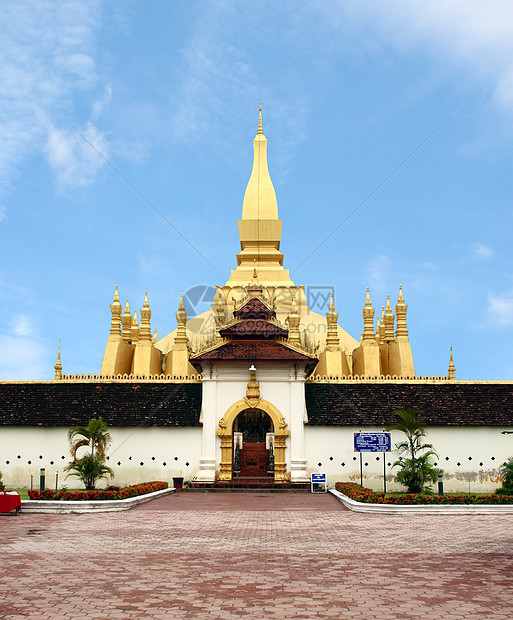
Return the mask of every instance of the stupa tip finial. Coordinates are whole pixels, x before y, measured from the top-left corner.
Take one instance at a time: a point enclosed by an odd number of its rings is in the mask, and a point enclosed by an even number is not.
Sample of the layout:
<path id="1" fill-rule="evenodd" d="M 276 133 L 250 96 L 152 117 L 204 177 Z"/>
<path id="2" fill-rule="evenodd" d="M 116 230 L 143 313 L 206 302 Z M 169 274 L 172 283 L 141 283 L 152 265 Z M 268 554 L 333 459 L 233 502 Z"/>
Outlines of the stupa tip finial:
<path id="1" fill-rule="evenodd" d="M 259 102 L 259 117 L 258 126 L 257 135 L 264 135 L 263 132 L 262 119 L 261 100 Z"/>
<path id="2" fill-rule="evenodd" d="M 330 313 L 335 313 L 335 309 L 334 300 L 333 291 L 331 291 L 330 301 L 329 310 Z"/>
<path id="3" fill-rule="evenodd" d="M 369 286 L 367 286 L 366 291 L 366 296 L 365 305 L 366 307 L 370 307 L 371 305 L 370 295 L 369 290 Z"/>
<path id="4" fill-rule="evenodd" d="M 119 303 L 120 300 L 118 290 L 118 285 L 116 284 L 115 286 L 114 301 L 115 302 Z"/>
<path id="5" fill-rule="evenodd" d="M 181 292 L 180 295 L 180 300 L 178 308 L 179 311 L 185 311 L 185 308 L 183 300 L 183 292 Z"/>
<path id="6" fill-rule="evenodd" d="M 386 310 L 386 314 L 392 314 L 392 311 L 390 301 L 390 296 L 387 292 L 387 299 Z"/>
<path id="7" fill-rule="evenodd" d="M 125 315 L 129 315 L 131 314 L 129 305 L 129 301 L 127 297 L 124 313 Z"/>
<path id="8" fill-rule="evenodd" d="M 404 304 L 404 300 L 402 290 L 402 285 L 400 282 L 399 287 L 398 305 L 399 304 Z"/>
<path id="9" fill-rule="evenodd" d="M 143 303 L 143 307 L 146 308 L 150 307 L 149 306 L 147 290 L 145 293 L 145 298 Z"/>

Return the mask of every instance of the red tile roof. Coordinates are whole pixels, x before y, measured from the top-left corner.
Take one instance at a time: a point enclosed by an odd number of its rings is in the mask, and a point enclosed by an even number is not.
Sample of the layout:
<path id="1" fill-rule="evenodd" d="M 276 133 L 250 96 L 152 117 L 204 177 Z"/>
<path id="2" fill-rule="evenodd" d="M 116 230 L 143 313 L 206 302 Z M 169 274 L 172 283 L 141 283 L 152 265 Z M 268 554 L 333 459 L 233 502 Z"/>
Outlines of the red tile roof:
<path id="1" fill-rule="evenodd" d="M 296 351 L 288 347 L 281 343 L 273 341 L 261 341 L 234 341 L 220 346 L 197 356 L 191 359 L 192 363 L 205 361 L 230 360 L 235 361 L 239 360 L 254 361 L 280 361 L 303 362 L 310 362 L 317 361 L 314 357 Z"/>
<path id="2" fill-rule="evenodd" d="M 231 326 L 220 330 L 220 336 L 240 339 L 241 338 L 247 338 L 252 339 L 259 338 L 288 337 L 288 330 L 285 329 L 276 324 L 263 319 L 247 319 L 238 322 Z"/>
<path id="3" fill-rule="evenodd" d="M 240 308 L 233 313 L 235 317 L 241 317 L 245 319 L 256 319 L 258 318 L 267 319 L 276 317 L 276 312 L 270 308 L 258 298 L 251 298 Z"/>

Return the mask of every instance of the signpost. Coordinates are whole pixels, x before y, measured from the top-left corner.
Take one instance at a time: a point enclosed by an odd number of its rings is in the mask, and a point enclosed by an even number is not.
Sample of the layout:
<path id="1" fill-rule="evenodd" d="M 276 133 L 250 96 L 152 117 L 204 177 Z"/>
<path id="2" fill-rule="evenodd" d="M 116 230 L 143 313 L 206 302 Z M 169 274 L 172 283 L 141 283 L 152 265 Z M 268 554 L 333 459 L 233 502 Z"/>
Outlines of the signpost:
<path id="1" fill-rule="evenodd" d="M 311 493 L 327 493 L 327 477 L 326 473 L 311 473 Z"/>
<path id="2" fill-rule="evenodd" d="M 391 437 L 390 433 L 382 432 L 360 432 L 358 433 L 354 433 L 354 451 L 360 453 L 360 470 L 361 484 L 363 487 L 363 473 L 362 452 L 381 452 L 383 453 L 391 451 Z M 383 473 L 384 491 L 386 494 L 386 460 L 383 454 Z"/>

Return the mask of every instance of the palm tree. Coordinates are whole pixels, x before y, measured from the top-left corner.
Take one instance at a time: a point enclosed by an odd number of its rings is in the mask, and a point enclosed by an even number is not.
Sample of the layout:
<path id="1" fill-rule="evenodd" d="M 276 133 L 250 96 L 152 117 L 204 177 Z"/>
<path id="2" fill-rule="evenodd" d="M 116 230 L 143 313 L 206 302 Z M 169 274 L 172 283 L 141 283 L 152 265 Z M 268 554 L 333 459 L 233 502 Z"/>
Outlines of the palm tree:
<path id="1" fill-rule="evenodd" d="M 67 477 L 72 476 L 78 477 L 83 483 L 87 490 L 93 490 L 96 484 L 100 479 L 114 476 L 114 472 L 110 467 L 106 466 L 99 453 L 92 455 L 88 454 L 79 459 L 69 463 L 65 470 L 70 472 Z"/>
<path id="2" fill-rule="evenodd" d="M 503 487 L 509 489 L 513 489 L 513 457 L 509 457 L 507 461 L 502 464 L 499 470 L 499 473 L 502 479 Z"/>
<path id="3" fill-rule="evenodd" d="M 76 426 L 70 429 L 68 433 L 68 439 L 70 443 L 70 450 L 72 458 L 76 460 L 77 456 L 77 452 L 79 448 L 86 446 L 91 448 L 91 457 L 97 452 L 101 457 L 103 461 L 105 458 L 106 450 L 113 439 L 108 431 L 108 426 L 101 416 L 97 419 L 91 419 L 86 427 L 82 426 Z"/>
<path id="4" fill-rule="evenodd" d="M 96 482 L 102 478 L 113 477 L 114 473 L 112 469 L 105 465 L 106 451 L 112 440 L 111 436 L 107 429 L 108 429 L 107 423 L 101 418 L 88 420 L 88 426 L 77 426 L 70 429 L 68 433 L 68 438 L 70 445 L 70 452 L 73 460 L 64 470 L 71 472 L 67 476 L 75 476 L 81 479 L 86 489 L 90 490 L 95 488 Z M 91 452 L 77 459 L 77 451 L 83 447 L 89 447 Z"/>
<path id="5" fill-rule="evenodd" d="M 424 442 L 425 430 L 420 413 L 414 409 L 409 410 L 399 410 L 392 413 L 401 419 L 389 426 L 388 430 L 397 430 L 405 433 L 405 439 L 396 444 L 396 450 L 399 456 L 398 460 L 393 463 L 392 467 L 398 467 L 401 469 L 396 476 L 396 481 L 407 487 L 409 493 L 422 493 L 426 483 L 436 481 L 442 470 L 435 467 L 433 463 L 433 458 L 438 456 L 432 445 Z"/>

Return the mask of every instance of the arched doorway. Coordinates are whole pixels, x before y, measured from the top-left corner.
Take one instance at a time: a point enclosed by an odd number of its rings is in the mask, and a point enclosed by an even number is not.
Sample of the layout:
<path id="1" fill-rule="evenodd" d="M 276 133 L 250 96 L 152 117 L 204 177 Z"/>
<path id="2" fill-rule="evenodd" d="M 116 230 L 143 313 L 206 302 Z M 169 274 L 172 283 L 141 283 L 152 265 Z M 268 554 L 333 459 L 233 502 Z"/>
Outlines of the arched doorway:
<path id="1" fill-rule="evenodd" d="M 274 439 L 273 424 L 269 415 L 260 409 L 256 408 L 249 408 L 240 412 L 234 420 L 233 429 L 233 466 L 232 473 L 233 477 L 248 478 L 257 478 L 274 477 Z"/>
<path id="2" fill-rule="evenodd" d="M 252 408 L 253 403 L 246 399 L 242 399 L 230 407 L 221 420 L 216 433 L 221 438 L 221 461 L 218 477 L 219 481 L 228 481 L 232 480 L 234 450 L 233 445 L 234 424 L 240 413 L 248 410 L 257 410 L 267 415 L 271 422 L 274 435 L 274 481 L 278 483 L 289 482 L 289 477 L 286 471 L 285 455 L 286 439 L 290 433 L 283 417 L 277 408 L 269 402 L 264 400 L 258 400 Z M 265 418 L 261 430 L 255 429 L 255 433 L 261 432 L 265 427 Z"/>

